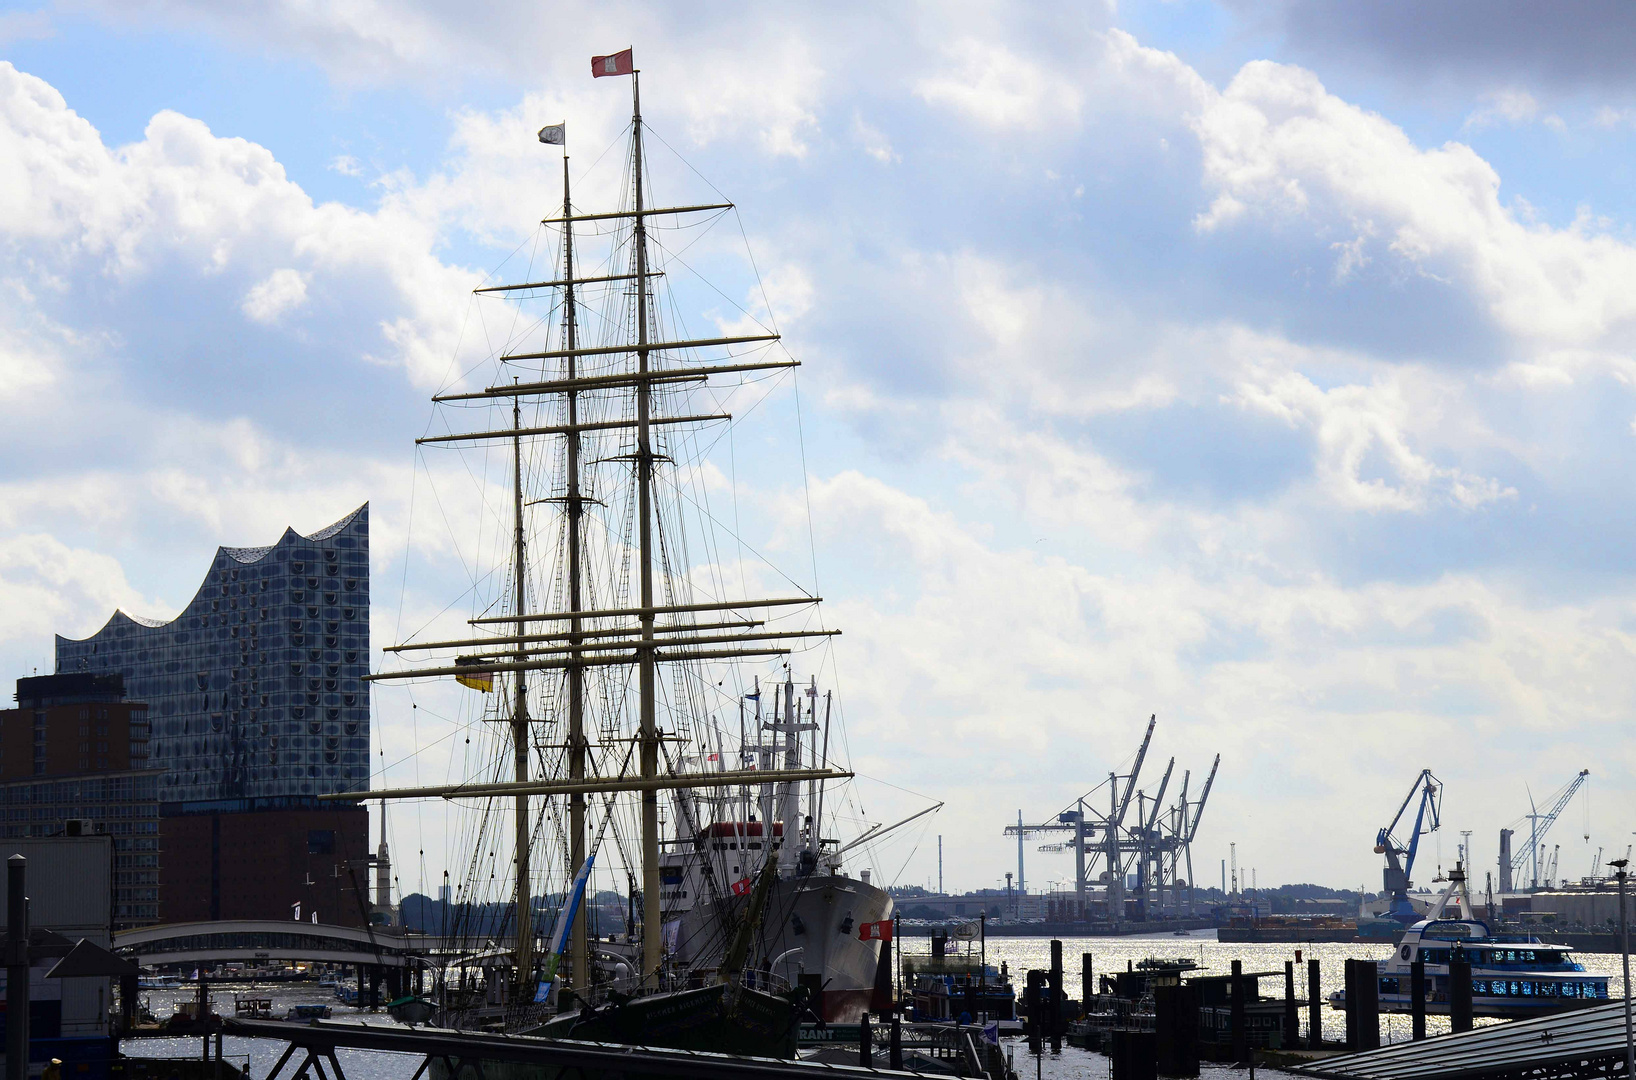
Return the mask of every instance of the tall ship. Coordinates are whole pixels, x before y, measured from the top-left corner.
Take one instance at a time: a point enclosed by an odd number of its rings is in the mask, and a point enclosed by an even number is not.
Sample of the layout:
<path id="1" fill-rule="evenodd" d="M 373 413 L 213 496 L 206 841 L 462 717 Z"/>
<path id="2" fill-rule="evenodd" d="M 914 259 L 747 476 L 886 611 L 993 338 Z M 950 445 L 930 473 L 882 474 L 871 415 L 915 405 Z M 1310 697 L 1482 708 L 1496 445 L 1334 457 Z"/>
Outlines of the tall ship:
<path id="1" fill-rule="evenodd" d="M 1378 964 L 1378 999 L 1382 1012 L 1413 1012 L 1412 964 L 1423 963 L 1424 1011 L 1445 1016 L 1450 1013 L 1451 961 L 1462 960 L 1470 964 L 1473 1016 L 1517 1019 L 1602 1004 L 1608 1000 L 1608 976 L 1587 972 L 1566 947 L 1545 944 L 1532 934 L 1495 934 L 1471 912 L 1465 870 L 1458 861 L 1450 873 L 1447 887 L 1426 916 L 1405 930 L 1393 956 Z M 1344 1008 L 1346 994 L 1340 990 L 1329 998 L 1335 1007 Z"/>
<path id="2" fill-rule="evenodd" d="M 614 205 L 585 209 L 573 202 L 565 124 L 541 129 L 539 142 L 563 148 L 561 201 L 544 217 L 522 280 L 477 288 L 484 326 L 500 340 L 486 374 L 434 396 L 437 432 L 416 440 L 423 456 L 451 453 L 479 486 L 486 528 L 455 542 L 492 540 L 489 566 L 473 572 L 471 614 L 462 630 L 422 633 L 390 645 L 376 684 L 459 682 L 469 703 L 475 773 L 453 784 L 369 791 L 368 799 L 445 799 L 464 809 L 459 842 L 471 861 L 452 886 L 458 914 L 443 933 L 472 941 L 456 994 L 443 986 L 441 1024 L 667 1044 L 663 1017 L 713 1017 L 667 1043 L 766 1052 L 769 1039 L 793 1053 L 793 1017 L 855 1022 L 868 1006 L 891 934 L 892 897 L 848 862 L 888 830 L 863 827 L 849 796 L 836 698 L 815 676 L 834 667 L 817 594 L 792 585 L 774 594 L 747 590 L 746 581 L 774 576 L 726 522 L 738 521 L 737 458 L 718 465 L 712 451 L 732 452 L 736 409 L 754 411 L 792 383 L 796 366 L 767 314 L 739 310 L 730 333 L 689 330 L 676 283 L 716 256 L 692 250 L 700 237 L 744 234 L 727 199 L 654 206 L 638 73 L 629 50 L 593 60 L 593 75 L 629 78 L 633 106 L 617 186 L 603 172 L 592 177 Z M 607 895 L 621 895 L 625 910 L 609 915 Z"/>

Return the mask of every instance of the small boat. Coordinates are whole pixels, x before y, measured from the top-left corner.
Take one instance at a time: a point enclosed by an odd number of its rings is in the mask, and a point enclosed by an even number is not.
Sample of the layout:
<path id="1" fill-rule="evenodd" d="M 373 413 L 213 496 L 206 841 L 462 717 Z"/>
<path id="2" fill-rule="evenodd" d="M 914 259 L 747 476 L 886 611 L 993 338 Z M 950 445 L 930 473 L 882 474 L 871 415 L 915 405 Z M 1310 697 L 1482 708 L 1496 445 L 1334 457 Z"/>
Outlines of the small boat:
<path id="1" fill-rule="evenodd" d="M 332 1012 L 329 1005 L 321 1004 L 298 1004 L 290 1006 L 283 1019 L 289 1022 L 306 1022 L 331 1018 Z"/>
<path id="2" fill-rule="evenodd" d="M 1542 1015 L 1605 1003 L 1608 999 L 1608 976 L 1588 973 L 1566 947 L 1542 943 L 1535 935 L 1497 935 L 1471 913 L 1464 869 L 1458 862 L 1449 877 L 1449 885 L 1426 918 L 1408 928 L 1391 959 L 1379 962 L 1378 996 L 1381 1012 L 1407 1013 L 1413 1010 L 1412 964 L 1419 960 L 1424 966 L 1425 1012 L 1447 1016 L 1450 1010 L 1450 962 L 1462 958 L 1471 965 L 1473 1016 L 1511 1018 Z M 1345 991 L 1337 991 L 1328 998 L 1335 1009 L 1345 1008 Z M 1454 916 L 1443 915 L 1452 903 Z"/>
<path id="3" fill-rule="evenodd" d="M 427 1023 L 438 1010 L 434 1003 L 424 998 L 413 995 L 409 995 L 395 1000 L 385 1006 L 388 1013 L 392 1018 L 410 1026 Z"/>
<path id="4" fill-rule="evenodd" d="M 1136 970 L 1143 971 L 1177 973 L 1195 970 L 1199 966 L 1197 962 L 1187 957 L 1183 957 L 1171 959 L 1150 957 L 1137 962 L 1134 966 Z"/>

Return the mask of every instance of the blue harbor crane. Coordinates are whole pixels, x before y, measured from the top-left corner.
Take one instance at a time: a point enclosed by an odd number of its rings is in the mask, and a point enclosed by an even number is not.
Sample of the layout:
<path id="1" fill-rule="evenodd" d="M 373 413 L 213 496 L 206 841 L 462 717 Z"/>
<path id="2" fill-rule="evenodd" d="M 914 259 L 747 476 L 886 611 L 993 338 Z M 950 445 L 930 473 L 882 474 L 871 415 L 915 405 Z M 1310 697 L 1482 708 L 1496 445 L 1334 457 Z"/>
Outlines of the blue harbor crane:
<path id="1" fill-rule="evenodd" d="M 1406 927 L 1420 918 L 1408 899 L 1410 880 L 1421 834 L 1435 831 L 1440 825 L 1441 785 L 1429 769 L 1423 769 L 1414 782 L 1391 822 L 1378 831 L 1374 852 L 1385 855 L 1386 863 L 1383 873 L 1383 886 L 1390 899 L 1388 915 Z M 1394 833 L 1418 795 L 1418 803 L 1413 828 L 1406 848 Z"/>

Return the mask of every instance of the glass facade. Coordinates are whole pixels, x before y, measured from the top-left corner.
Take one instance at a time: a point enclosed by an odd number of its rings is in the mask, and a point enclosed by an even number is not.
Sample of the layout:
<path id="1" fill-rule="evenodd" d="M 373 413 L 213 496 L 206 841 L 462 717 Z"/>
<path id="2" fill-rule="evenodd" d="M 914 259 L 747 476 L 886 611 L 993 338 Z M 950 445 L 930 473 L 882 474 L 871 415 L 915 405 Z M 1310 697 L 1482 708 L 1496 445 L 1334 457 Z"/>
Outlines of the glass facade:
<path id="1" fill-rule="evenodd" d="M 368 504 L 333 525 L 307 537 L 289 530 L 270 548 L 220 548 L 200 590 L 179 616 L 166 623 L 137 619 L 116 611 L 102 630 L 83 640 L 56 637 L 56 672 L 122 673 L 129 701 L 148 703 L 151 726 L 148 767 L 159 770 L 158 797 L 168 813 L 205 809 L 197 803 L 242 809 L 303 804 L 316 794 L 368 788 L 370 721 L 368 686 L 369 616 Z"/>

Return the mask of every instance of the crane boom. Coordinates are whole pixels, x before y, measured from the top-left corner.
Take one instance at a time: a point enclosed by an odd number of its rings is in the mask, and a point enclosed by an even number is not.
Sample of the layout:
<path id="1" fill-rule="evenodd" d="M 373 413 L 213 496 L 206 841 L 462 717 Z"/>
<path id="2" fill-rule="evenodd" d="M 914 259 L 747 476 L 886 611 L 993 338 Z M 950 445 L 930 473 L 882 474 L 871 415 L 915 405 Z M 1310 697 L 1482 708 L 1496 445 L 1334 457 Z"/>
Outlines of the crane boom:
<path id="1" fill-rule="evenodd" d="M 1144 823 L 1143 827 L 1145 831 L 1150 831 L 1153 823 L 1157 821 L 1161 803 L 1170 779 L 1176 759 L 1172 757 L 1169 761 L 1156 794 L 1153 800 L 1153 808 L 1148 822 Z"/>
<path id="2" fill-rule="evenodd" d="M 1150 721 L 1127 781 L 1124 794 L 1118 805 L 1117 810 L 1110 824 L 1116 829 L 1123 823 L 1130 799 L 1139 777 L 1142 767 L 1156 724 L 1156 714 L 1150 716 Z"/>
<path id="3" fill-rule="evenodd" d="M 1589 769 L 1583 769 L 1557 793 L 1550 808 L 1543 814 L 1534 812 L 1534 808 L 1520 821 L 1529 821 L 1531 825 L 1528 840 L 1512 854 L 1512 874 L 1529 865 L 1534 867 L 1533 885 L 1537 887 L 1539 882 L 1538 861 L 1539 846 L 1544 839 L 1548 831 L 1589 776 Z"/>
<path id="4" fill-rule="evenodd" d="M 1195 838 L 1198 825 L 1207 801 L 1221 758 L 1219 752 L 1215 758 L 1193 813 L 1192 821 L 1187 825 L 1186 839 L 1189 844 Z"/>

